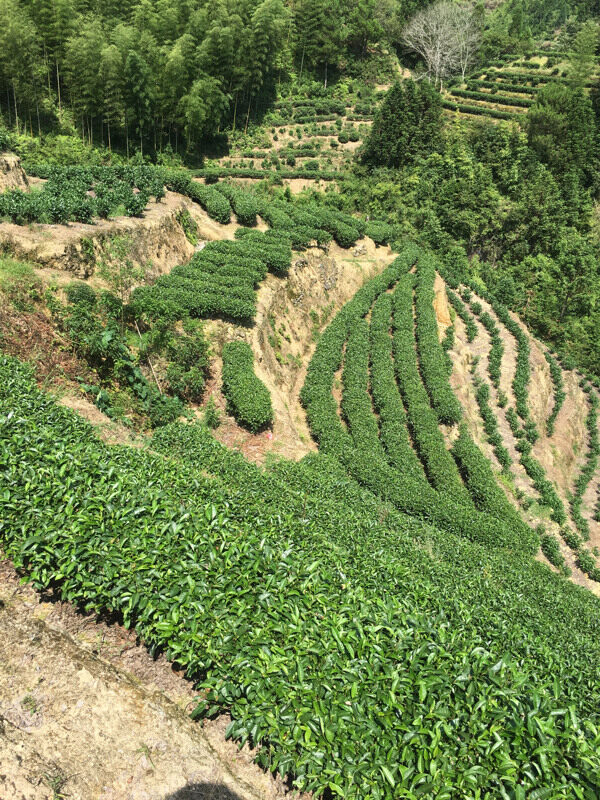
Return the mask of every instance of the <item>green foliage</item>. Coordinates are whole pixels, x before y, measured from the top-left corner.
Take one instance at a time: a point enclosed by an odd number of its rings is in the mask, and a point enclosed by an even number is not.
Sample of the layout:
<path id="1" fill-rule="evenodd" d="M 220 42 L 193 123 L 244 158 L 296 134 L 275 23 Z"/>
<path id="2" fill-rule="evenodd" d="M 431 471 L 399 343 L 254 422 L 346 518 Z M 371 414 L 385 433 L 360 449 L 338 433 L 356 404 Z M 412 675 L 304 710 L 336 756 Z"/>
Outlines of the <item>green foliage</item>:
<path id="1" fill-rule="evenodd" d="M 542 161 L 547 164 L 555 175 L 562 176 L 574 169 L 588 186 L 591 181 L 595 154 L 595 131 L 594 114 L 591 101 L 582 91 L 557 83 L 550 83 L 537 93 L 534 104 L 529 111 L 528 129 L 529 143 Z"/>
<path id="2" fill-rule="evenodd" d="M 552 436 L 554 432 L 555 421 L 566 397 L 562 375 L 562 370 L 554 357 L 546 350 L 544 354 L 548 363 L 554 390 L 554 401 L 551 413 L 546 421 L 546 432 L 548 436 Z"/>
<path id="3" fill-rule="evenodd" d="M 488 372 L 491 383 L 499 391 L 500 385 L 501 370 L 504 348 L 499 328 L 491 315 L 487 312 L 482 310 L 480 304 L 475 302 L 471 306 L 471 308 L 490 335 L 491 346 L 488 355 Z"/>
<path id="4" fill-rule="evenodd" d="M 440 424 L 452 425 L 458 423 L 462 415 L 462 409 L 448 382 L 447 363 L 438 336 L 438 326 L 433 304 L 436 296 L 433 289 L 436 273 L 435 261 L 427 254 L 422 254 L 417 263 L 417 279 L 415 297 L 416 339 L 421 375 Z"/>
<path id="5" fill-rule="evenodd" d="M 543 553 L 551 564 L 552 564 L 558 568 L 564 567 L 564 558 L 560 550 L 559 544 L 556 538 L 551 534 L 544 534 L 541 538 L 541 548 Z"/>
<path id="6" fill-rule="evenodd" d="M 408 79 L 394 84 L 387 94 L 375 117 L 368 137 L 364 144 L 362 155 L 362 162 L 371 167 L 383 166 L 392 167 L 400 167 L 434 151 L 439 141 L 441 132 L 441 98 L 437 91 L 426 81 L 418 82 Z"/>
<path id="7" fill-rule="evenodd" d="M 474 341 L 478 333 L 477 327 L 472 317 L 469 313 L 466 307 L 459 297 L 449 288 L 446 289 L 447 296 L 451 304 L 464 323 L 466 328 L 467 339 L 468 343 Z"/>
<path id="8" fill-rule="evenodd" d="M 470 505 L 471 501 L 450 455 L 446 449 L 443 437 L 438 427 L 438 418 L 430 404 L 429 396 L 420 376 L 415 349 L 415 328 L 413 320 L 413 288 L 415 281 L 413 275 L 406 275 L 400 279 L 394 293 L 394 361 L 397 380 L 405 402 L 412 436 L 430 481 L 438 490 L 448 492 L 458 501 Z M 443 355 L 438 342 L 437 346 L 441 360 L 432 363 L 439 368 L 439 373 L 434 373 L 444 387 L 448 383 Z M 419 359 L 422 366 L 425 344 L 430 345 L 429 339 L 417 341 Z M 424 310 L 419 302 L 422 315 Z"/>
<path id="9" fill-rule="evenodd" d="M 476 100 L 493 104 L 497 104 L 501 105 L 528 108 L 533 105 L 534 100 L 523 98 L 519 98 L 488 92 L 481 92 L 469 90 L 452 89 L 452 96 L 460 98 Z"/>
<path id="10" fill-rule="evenodd" d="M 202 328 L 199 327 L 186 334 L 171 339 L 167 348 L 167 354 L 170 363 L 167 369 L 166 375 L 171 393 L 183 400 L 194 402 L 200 402 L 204 392 L 209 363 L 208 352 L 208 346 Z"/>
<path id="11" fill-rule="evenodd" d="M 254 370 L 252 348 L 245 342 L 237 341 L 225 344 L 223 348 L 223 370 L 222 374 L 223 386 L 223 393 L 227 400 L 229 410 L 240 424 L 256 432 L 271 424 L 273 420 L 273 411 L 269 391 L 262 381 L 255 375 Z"/>
<path id="12" fill-rule="evenodd" d="M 220 413 L 212 396 L 211 396 L 206 404 L 204 412 L 204 422 L 210 429 L 215 430 L 220 426 L 221 422 Z"/>
<path id="13" fill-rule="evenodd" d="M 31 264 L 8 257 L 0 257 L 0 292 L 19 311 L 31 311 L 34 303 L 42 297 L 42 283 Z"/>
<path id="14" fill-rule="evenodd" d="M 230 203 L 239 224 L 252 227 L 257 223 L 256 217 L 258 209 L 258 205 L 255 197 L 251 192 L 245 191 L 232 184 L 221 182 L 216 187 L 227 199 Z"/>
<path id="15" fill-rule="evenodd" d="M 488 460 L 477 446 L 468 432 L 466 427 L 463 423 L 460 427 L 460 432 L 452 447 L 452 453 L 458 465 L 476 507 L 505 522 L 516 532 L 521 533 L 526 538 L 530 536 L 529 529 L 522 520 L 519 513 L 509 501 L 497 482 Z"/>
<path id="16" fill-rule="evenodd" d="M 89 223 L 96 217 L 106 218 L 118 212 L 130 216 L 140 216 L 146 207 L 151 193 L 155 194 L 157 201 L 163 193 L 162 182 L 157 189 L 154 168 L 138 167 L 124 167 L 80 166 L 60 167 L 42 163 L 30 168 L 30 172 L 47 179 L 41 191 L 24 192 L 20 190 L 8 190 L 0 195 L 0 216 L 18 224 L 37 222 L 64 224 L 70 221 Z"/>
<path id="17" fill-rule="evenodd" d="M 379 434 L 389 462 L 394 468 L 419 481 L 424 482 L 425 476 L 421 462 L 412 445 L 407 425 L 407 419 L 402 398 L 395 379 L 392 349 L 392 339 L 390 333 L 392 313 L 392 297 L 385 292 L 378 297 L 372 308 L 370 328 L 370 385 L 374 408 L 379 416 Z"/>
<path id="18" fill-rule="evenodd" d="M 473 509 L 470 497 L 463 484 L 451 455 L 447 452 L 426 392 L 419 377 L 415 357 L 414 328 L 412 320 L 412 287 L 414 276 L 408 273 L 420 253 L 415 247 L 408 247 L 382 274 L 369 281 L 342 310 L 322 334 L 310 363 L 301 395 L 311 430 L 322 451 L 333 456 L 342 463 L 350 475 L 366 487 L 401 510 L 468 539 L 526 549 L 530 552 L 538 547 L 534 532 L 527 538 L 520 537 L 499 521 Z M 379 457 L 377 451 L 366 452 L 355 448 L 350 435 L 339 419 L 336 402 L 332 393 L 334 375 L 343 362 L 344 344 L 355 323 L 367 314 L 376 298 L 399 280 L 394 296 L 394 362 L 399 385 L 406 401 L 410 430 L 429 477 L 434 474 L 441 487 L 440 493 L 401 470 L 395 470 Z"/>
<path id="19" fill-rule="evenodd" d="M 0 533 L 4 550 L 39 588 L 56 587 L 64 599 L 90 610 L 118 613 L 152 649 L 162 649 L 199 683 L 203 698 L 196 715 L 213 716 L 227 709 L 233 719 L 227 735 L 258 746 L 258 762 L 291 777 L 298 789 L 320 792 L 333 782 L 351 800 L 376 791 L 391 794 L 390 775 L 397 791 L 416 792 L 421 784 L 418 762 L 430 770 L 431 792 L 464 793 L 522 786 L 527 792 L 549 788 L 575 799 L 574 786 L 596 791 L 598 770 L 596 665 L 598 660 L 597 599 L 554 576 L 531 559 L 474 545 L 405 518 L 350 482 L 336 464 L 316 455 L 298 465 L 282 464 L 267 475 L 215 442 L 197 426 L 171 426 L 153 438 L 160 457 L 147 450 L 112 449 L 95 439 L 88 425 L 39 394 L 22 367 L 3 361 L 0 384 L 0 456 L 4 479 Z M 440 739 L 417 733 L 411 747 L 397 745 L 405 726 L 426 711 Z M 472 780 L 467 780 L 459 755 L 471 735 Z M 522 721 L 528 717 L 545 722 L 542 771 L 539 736 Z M 123 502 L 107 505 L 106 498 L 116 487 Z M 206 474 L 227 475 L 226 487 Z M 57 507 L 55 486 L 61 484 L 62 506 Z"/>
<path id="20" fill-rule="evenodd" d="M 92 309 L 96 306 L 97 300 L 96 294 L 92 287 L 88 284 L 83 282 L 75 282 L 68 284 L 65 288 L 65 292 L 68 302 L 74 305 L 82 305 Z"/>
<path id="21" fill-rule="evenodd" d="M 159 277 L 153 285 L 136 288 L 132 295 L 131 304 L 136 314 L 152 319 L 176 319 L 220 316 L 248 324 L 253 320 L 256 310 L 256 288 L 266 275 L 267 268 L 279 275 L 287 272 L 291 259 L 289 240 L 278 232 L 269 231 L 264 233 L 254 232 L 249 236 L 230 241 L 211 242 L 193 256 L 188 264 L 177 266 L 167 275 Z"/>
<path id="22" fill-rule="evenodd" d="M 443 108 L 454 111 L 457 111 L 463 114 L 474 116 L 482 116 L 496 119 L 511 120 L 515 118 L 515 113 L 496 109 L 489 106 L 479 105 L 472 105 L 459 103 L 444 99 L 442 103 Z"/>
<path id="23" fill-rule="evenodd" d="M 497 418 L 489 402 L 490 396 L 490 389 L 488 384 L 476 378 L 476 399 L 484 425 L 484 430 L 488 441 L 492 446 L 496 457 L 503 471 L 507 472 L 512 464 L 512 460 L 508 451 L 503 443 L 502 437 L 498 428 Z"/>
<path id="24" fill-rule="evenodd" d="M 571 514 L 576 527 L 584 540 L 588 540 L 590 535 L 589 524 L 587 520 L 581 513 L 581 508 L 583 496 L 598 467 L 598 463 L 600 452 L 600 445 L 597 422 L 599 401 L 596 392 L 587 385 L 588 391 L 589 405 L 586 420 L 586 426 L 588 438 L 588 446 L 585 463 L 580 472 L 575 483 L 575 490 L 571 498 Z"/>
<path id="25" fill-rule="evenodd" d="M 181 226 L 189 242 L 195 246 L 198 242 L 198 226 L 197 224 L 187 209 L 182 209 L 177 214 L 177 221 Z"/>

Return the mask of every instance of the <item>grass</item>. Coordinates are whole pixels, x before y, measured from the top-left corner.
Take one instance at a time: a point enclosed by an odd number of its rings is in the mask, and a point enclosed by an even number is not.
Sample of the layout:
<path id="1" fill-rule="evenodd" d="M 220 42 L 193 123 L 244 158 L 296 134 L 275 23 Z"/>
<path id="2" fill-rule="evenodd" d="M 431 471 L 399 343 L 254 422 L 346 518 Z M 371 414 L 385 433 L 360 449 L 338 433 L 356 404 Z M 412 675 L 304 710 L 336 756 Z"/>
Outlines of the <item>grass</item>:
<path id="1" fill-rule="evenodd" d="M 41 298 L 42 283 L 31 264 L 8 257 L 1 257 L 0 262 L 0 290 L 14 306 L 18 311 L 30 311 L 33 307 L 33 302 Z"/>

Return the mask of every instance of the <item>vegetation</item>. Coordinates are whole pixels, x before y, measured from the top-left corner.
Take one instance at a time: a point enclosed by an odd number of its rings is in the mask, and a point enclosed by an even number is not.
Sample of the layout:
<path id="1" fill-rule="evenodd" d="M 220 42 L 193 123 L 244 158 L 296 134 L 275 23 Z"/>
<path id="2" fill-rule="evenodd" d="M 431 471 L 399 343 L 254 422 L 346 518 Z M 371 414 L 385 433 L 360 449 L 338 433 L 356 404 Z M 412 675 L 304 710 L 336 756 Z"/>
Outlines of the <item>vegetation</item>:
<path id="1" fill-rule="evenodd" d="M 239 423 L 255 432 L 269 425 L 273 419 L 273 413 L 270 396 L 267 388 L 264 384 L 254 373 L 252 348 L 246 342 L 237 341 L 228 343 L 224 346 L 222 355 L 223 361 L 223 392 L 227 400 L 229 410 Z"/>
<path id="2" fill-rule="evenodd" d="M 90 609 L 117 611 L 152 647 L 162 647 L 197 679 L 204 695 L 196 714 L 211 716 L 226 708 L 233 714 L 229 735 L 261 745 L 259 762 L 293 778 L 298 788 L 317 790 L 333 784 L 350 798 L 376 786 L 383 795 L 394 786 L 413 791 L 424 784 L 416 762 L 438 760 L 431 786 L 448 791 L 494 786 L 558 787 L 568 797 L 574 785 L 596 787 L 598 745 L 590 728 L 599 705 L 594 674 L 598 645 L 594 598 L 553 577 L 533 561 L 471 544 L 413 523 L 389 508 L 385 522 L 378 522 L 377 501 L 337 473 L 334 465 L 314 459 L 266 477 L 193 426 L 170 428 L 153 443 L 170 461 L 145 451 L 106 448 L 72 413 L 57 406 L 34 389 L 26 370 L 5 359 L 0 383 L 4 475 L 2 538 L 8 553 L 39 588 L 57 583 L 63 597 Z M 401 757 L 397 731 L 425 702 L 439 724 L 440 742 L 419 735 Z M 543 771 L 523 769 L 523 764 L 540 760 L 539 739 L 521 720 L 533 712 L 547 722 Z M 477 731 L 470 755 L 482 769 L 467 774 L 455 765 L 469 731 Z M 51 495 L 59 475 L 65 509 L 71 509 L 68 533 Z M 491 707 L 501 741 L 502 761 L 492 755 Z M 130 501 L 105 507 L 107 481 Z M 423 636 L 430 642 L 443 630 L 444 646 L 433 650 L 416 646 Z M 229 476 L 226 490 L 194 467 Z M 454 725 L 451 734 L 443 731 L 449 703 Z M 449 691 L 444 675 L 455 684 L 458 670 L 461 692 Z M 409 708 L 397 718 L 400 690 Z M 483 602 L 491 611 L 485 616 L 471 614 Z M 19 507 L 19 525 L 13 525 L 10 509 Z M 264 609 L 247 625 L 248 609 Z M 377 736 L 364 737 L 365 726 L 374 726 Z M 253 508 L 263 521 L 259 529 L 252 520 Z M 341 740 L 352 757 L 349 761 L 338 748 Z M 402 630 L 404 645 L 399 656 L 397 632 Z M 377 704 L 366 700 L 368 691 L 376 691 Z M 264 642 L 281 642 L 267 653 Z M 381 581 L 386 582 L 386 599 L 381 600 Z M 490 606 L 490 591 L 499 603 Z M 293 634 L 302 625 L 302 640 Z M 364 673 L 364 658 L 373 666 Z"/>
<path id="3" fill-rule="evenodd" d="M 296 789 L 331 800 L 402 798 L 593 798 L 600 790 L 600 617 L 597 597 L 567 581 L 566 546 L 578 580 L 600 580 L 597 550 L 586 543 L 600 516 L 600 494 L 592 521 L 583 501 L 598 482 L 600 231 L 598 28 L 588 3 L 515 0 L 486 7 L 419 0 L 249 0 L 240 4 L 166 0 L 130 4 L 0 0 L 0 150 L 14 149 L 37 182 L 32 190 L 0 193 L 0 222 L 67 224 L 143 214 L 168 191 L 180 192 L 226 230 L 226 240 L 205 242 L 193 212 L 176 216 L 196 253 L 156 279 L 122 236 L 81 240 L 103 290 L 83 280 L 60 286 L 14 258 L 0 258 L 0 345 L 27 358 L 41 342 L 71 369 L 46 383 L 82 392 L 105 413 L 144 436 L 144 447 L 108 446 L 78 417 L 39 389 L 31 367 L 0 353 L 0 549 L 38 590 L 50 589 L 89 612 L 109 613 L 185 671 L 197 689 L 196 719 L 230 714 L 227 736 L 255 748 L 256 761 Z M 257 373 L 248 330 L 257 314 L 257 291 L 266 274 L 307 318 L 314 348 L 300 396 L 318 451 L 292 463 L 268 451 L 277 408 Z M 549 447 L 566 394 L 563 370 L 577 366 L 588 399 L 583 464 L 565 493 L 536 448 Z M 326 259 L 356 261 L 373 275 L 336 314 L 334 294 L 321 310 L 304 306 L 287 274 Z M 543 432 L 532 419 L 533 341 L 527 326 L 542 340 L 554 392 Z M 260 468 L 215 441 L 223 404 L 267 457 Z M 444 283 L 451 317 L 440 324 L 436 294 Z M 536 494 L 527 497 L 512 446 Z M 510 388 L 502 374 L 515 353 L 516 367 Z M 270 315 L 273 336 L 289 336 Z"/>
<path id="4" fill-rule="evenodd" d="M 588 540 L 590 535 L 588 522 L 581 512 L 582 499 L 586 489 L 597 469 L 600 452 L 600 446 L 597 422 L 599 401 L 596 393 L 589 384 L 584 384 L 584 390 L 588 393 L 589 403 L 589 408 L 586 420 L 586 425 L 588 437 L 586 461 L 575 483 L 575 491 L 571 500 L 571 514 L 576 527 L 584 540 Z"/>

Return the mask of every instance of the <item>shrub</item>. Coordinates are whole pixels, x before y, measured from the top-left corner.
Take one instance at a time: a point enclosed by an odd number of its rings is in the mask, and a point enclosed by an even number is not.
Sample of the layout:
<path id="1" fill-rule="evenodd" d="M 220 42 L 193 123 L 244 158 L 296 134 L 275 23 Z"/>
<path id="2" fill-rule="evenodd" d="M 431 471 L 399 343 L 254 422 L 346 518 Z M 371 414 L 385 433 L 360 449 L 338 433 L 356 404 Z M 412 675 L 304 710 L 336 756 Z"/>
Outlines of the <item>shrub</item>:
<path id="1" fill-rule="evenodd" d="M 452 425 L 458 423 L 462 415 L 462 409 L 448 382 L 448 374 L 444 353 L 439 341 L 437 322 L 433 304 L 435 299 L 433 287 L 436 273 L 435 263 L 429 255 L 423 253 L 417 263 L 417 283 L 415 297 L 416 324 L 415 329 L 418 355 L 423 382 L 441 424 Z"/>
<path id="2" fill-rule="evenodd" d="M 68 302 L 74 305 L 82 305 L 91 309 L 95 307 L 97 302 L 96 294 L 90 285 L 82 282 L 75 282 L 65 286 L 65 292 Z"/>
<path id="3" fill-rule="evenodd" d="M 255 433 L 273 422 L 273 412 L 270 396 L 267 388 L 254 373 L 252 348 L 245 342 L 228 342 L 223 349 L 223 393 L 227 400 L 229 410 L 233 415 L 238 423 Z"/>

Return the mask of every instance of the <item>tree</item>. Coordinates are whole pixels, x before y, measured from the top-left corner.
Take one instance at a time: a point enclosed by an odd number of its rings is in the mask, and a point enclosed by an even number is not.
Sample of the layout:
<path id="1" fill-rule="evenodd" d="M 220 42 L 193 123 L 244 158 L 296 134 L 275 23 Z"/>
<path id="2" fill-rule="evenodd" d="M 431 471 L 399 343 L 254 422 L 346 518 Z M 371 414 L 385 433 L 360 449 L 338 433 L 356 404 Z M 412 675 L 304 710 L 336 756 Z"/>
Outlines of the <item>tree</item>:
<path id="1" fill-rule="evenodd" d="M 149 67 L 143 57 L 134 50 L 128 54 L 125 64 L 124 74 L 125 94 L 127 105 L 132 113 L 134 124 L 140 140 L 140 148 L 143 153 L 143 132 L 152 120 L 152 105 L 153 101 L 152 90 L 153 84 Z"/>
<path id="2" fill-rule="evenodd" d="M 122 60 L 118 48 L 114 45 L 108 45 L 101 51 L 100 68 L 100 73 L 103 89 L 103 107 L 104 119 L 107 125 L 108 135 L 108 148 L 111 149 L 111 126 L 114 128 L 122 122 L 124 114 L 122 75 Z"/>
<path id="3" fill-rule="evenodd" d="M 133 245 L 131 238 L 127 236 L 116 236 L 110 239 L 98 264 L 98 274 L 108 285 L 110 289 L 120 300 L 120 320 L 121 336 L 124 332 L 124 309 L 134 287 L 144 282 L 147 278 L 152 265 L 150 261 L 143 265 L 136 265 L 132 259 Z"/>
<path id="4" fill-rule="evenodd" d="M 0 0 L 0 75 L 8 88 L 12 88 L 12 100 L 15 117 L 15 125 L 18 133 L 20 127 L 19 100 L 31 100 L 35 94 L 31 79 L 39 59 L 39 52 L 35 26 L 27 13 L 22 10 L 16 0 Z"/>
<path id="5" fill-rule="evenodd" d="M 480 41 L 480 15 L 467 6 L 459 6 L 447 0 L 442 0 L 416 14 L 403 31 L 402 40 L 407 47 L 420 55 L 425 63 L 427 77 L 441 88 L 443 81 L 457 71 L 462 71 L 463 77 L 472 62 Z"/>
<path id="6" fill-rule="evenodd" d="M 589 20 L 582 25 L 574 41 L 573 50 L 570 55 L 570 78 L 572 85 L 576 88 L 582 89 L 590 79 L 595 65 L 595 57 L 598 44 L 599 32 L 598 25 L 594 20 Z"/>
<path id="7" fill-rule="evenodd" d="M 215 133 L 224 115 L 228 111 L 230 98 L 222 92 L 220 82 L 215 78 L 205 75 L 197 79 L 192 85 L 188 94 L 183 97 L 180 104 L 180 109 L 184 122 L 184 130 L 188 143 L 188 147 L 203 137 Z"/>
<path id="8" fill-rule="evenodd" d="M 362 162 L 372 167 L 381 166 L 398 168 L 434 151 L 440 139 L 442 122 L 441 115 L 441 96 L 429 83 L 419 83 L 409 79 L 396 83 L 388 92 L 376 115 L 368 138 L 365 143 L 362 154 Z"/>
<path id="9" fill-rule="evenodd" d="M 473 9 L 467 6 L 455 5 L 454 10 L 454 32 L 458 54 L 458 63 L 463 81 L 468 70 L 472 65 L 480 45 L 483 26 L 483 21 L 480 9 Z"/>
<path id="10" fill-rule="evenodd" d="M 356 51 L 365 56 L 369 43 L 378 41 L 383 36 L 384 32 L 378 13 L 379 0 L 353 0 L 350 6 L 347 22 L 347 33 L 346 40 Z"/>
<path id="11" fill-rule="evenodd" d="M 549 166 L 555 176 L 560 178 L 573 169 L 580 174 L 582 186 L 591 186 L 595 176 L 596 129 L 593 108 L 590 100 L 581 89 L 574 89 L 561 83 L 550 83 L 537 93 L 535 104 L 531 107 L 528 117 L 528 138 L 530 146 L 537 154 L 541 161 Z"/>
<path id="12" fill-rule="evenodd" d="M 341 52 L 342 35 L 339 3 L 328 0 L 304 0 L 295 4 L 294 13 L 294 20 L 298 37 L 298 45 L 301 53 L 300 70 L 301 75 L 306 61 L 314 69 L 323 66 L 324 74 L 324 86 L 327 87 L 328 66 L 337 62 Z"/>
<path id="13" fill-rule="evenodd" d="M 78 33 L 72 36 L 67 43 L 65 64 L 75 108 L 82 124 L 82 136 L 85 140 L 87 123 L 87 137 L 89 142 L 93 144 L 93 133 L 92 118 L 102 113 L 103 107 L 103 91 L 100 64 L 102 51 L 106 44 L 100 20 L 95 17 L 88 17 L 83 20 Z"/>

